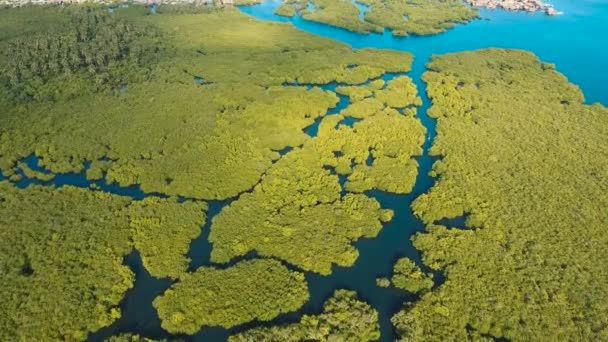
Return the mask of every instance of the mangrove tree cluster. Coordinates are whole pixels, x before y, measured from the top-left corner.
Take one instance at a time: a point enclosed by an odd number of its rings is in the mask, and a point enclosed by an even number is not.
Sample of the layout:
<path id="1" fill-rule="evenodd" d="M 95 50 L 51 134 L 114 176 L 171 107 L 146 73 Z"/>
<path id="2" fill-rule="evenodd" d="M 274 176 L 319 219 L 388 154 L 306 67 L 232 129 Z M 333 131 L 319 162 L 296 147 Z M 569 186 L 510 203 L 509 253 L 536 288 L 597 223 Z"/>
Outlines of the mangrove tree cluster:
<path id="1" fill-rule="evenodd" d="M 432 288 L 434 284 L 432 275 L 425 274 L 411 259 L 405 257 L 400 259 L 394 264 L 392 279 L 384 278 L 377 279 L 377 285 L 383 287 L 393 286 L 400 289 L 416 294 L 417 293 L 428 291 Z"/>
<path id="2" fill-rule="evenodd" d="M 390 81 L 386 89 L 376 91 L 378 98 L 369 98 L 378 104 L 370 110 L 363 111 L 357 106 L 369 99 L 362 99 L 343 110 L 350 116 L 365 118 L 351 127 L 339 123 L 344 119 L 343 115 L 326 116 L 319 125 L 317 136 L 309 140 L 283 157 L 270 168 L 253 191 L 242 195 L 214 218 L 209 238 L 213 245 L 211 261 L 224 263 L 255 250 L 261 255 L 277 257 L 305 270 L 325 274 L 331 273 L 332 264 L 345 267 L 352 266 L 359 254 L 351 244 L 360 238 L 372 238 L 378 234 L 383 223 L 392 219 L 392 212 L 381 209 L 378 202 L 364 194 L 344 194 L 344 190 L 357 193 L 373 189 L 379 189 L 395 193 L 409 193 L 415 182 L 418 164 L 413 157 L 421 154 L 426 129 L 411 115 L 403 115 L 394 108 L 388 107 L 379 99 L 381 95 L 386 95 L 385 102 L 398 107 L 406 107 L 407 103 L 389 100 L 398 85 L 406 86 L 413 94 L 403 91 L 404 98 L 418 104 L 420 99 L 415 96 L 415 88 L 408 77 Z M 339 177 L 347 177 L 343 190 Z"/>
<path id="3" fill-rule="evenodd" d="M 220 326 L 228 328 L 255 320 L 268 321 L 283 313 L 295 311 L 302 307 L 309 297 L 307 284 L 302 273 L 290 271 L 278 261 L 269 259 L 258 259 L 249 261 L 242 261 L 226 269 L 218 269 L 211 267 L 203 267 L 191 274 L 185 275 L 182 279 L 154 301 L 154 305 L 158 311 L 164 329 L 175 334 L 194 334 L 205 326 Z"/>
<path id="4" fill-rule="evenodd" d="M 0 182 L 0 270 L 4 282 L 0 294 L 0 340 L 79 340 L 120 318 L 119 304 L 135 279 L 124 263 L 124 257 L 137 249 L 148 272 L 156 278 L 170 278 L 173 286 L 153 302 L 165 330 L 174 334 L 194 334 L 203 327 L 219 326 L 228 328 L 254 321 L 266 321 L 301 308 L 309 296 L 304 274 L 289 270 L 283 261 L 305 271 L 328 275 L 334 266 L 351 267 L 358 256 L 355 240 L 375 237 L 394 214 L 364 192 L 373 189 L 406 194 L 413 189 L 418 166 L 414 158 L 421 154 L 426 130 L 413 115 L 421 102 L 411 78 L 401 76 L 387 82 L 378 79 L 386 74 L 410 71 L 412 55 L 388 51 L 360 50 L 302 33 L 291 27 L 255 21 L 232 10 L 166 11 L 150 16 L 138 5 L 108 13 L 97 6 L 49 9 L 51 17 L 33 7 L 0 12 L 0 17 L 11 23 L 11 29 L 0 33 L 0 47 L 4 53 L 0 97 L 0 169 L 7 180 Z M 303 340 L 376 340 L 379 336 L 376 312 L 349 292 L 339 290 L 320 316 L 307 316 L 291 329 Z M 213 220 L 209 238 L 213 245 L 210 264 L 190 273 L 187 253 L 206 220 L 207 200 L 237 198 Z M 151 195 L 140 201 L 103 192 L 98 188 L 50 187 L 59 174 L 86 172 L 86 179 L 136 187 Z M 337 115 L 325 116 L 340 100 L 336 94 L 316 86 L 339 82 L 338 92 L 348 95 L 353 103 Z M 255 250 L 260 258 L 231 264 L 234 259 Z M 318 123 L 318 134 L 305 134 L 305 129 Z M 36 168 L 27 163 L 33 155 L 39 163 Z M 31 25 L 31 16 L 40 20 L 40 26 Z M 21 56 L 10 63 L 4 63 L 12 55 Z M 115 338 L 136 339 L 134 334 Z M 34 179 L 43 185 L 27 184 Z"/>
<path id="5" fill-rule="evenodd" d="M 393 321 L 403 340 L 416 341 L 491 338 L 513 340 L 608 340 L 608 269 L 608 235 L 606 231 L 608 196 L 608 148 L 604 140 L 608 133 L 608 110 L 600 105 L 585 105 L 581 91 L 550 65 L 542 63 L 532 54 L 519 51 L 490 49 L 481 51 L 453 54 L 434 58 L 428 66 L 429 70 L 424 76 L 433 105 L 428 114 L 438 119 L 438 136 L 430 152 L 443 158 L 434 165 L 433 174 L 439 178 L 436 185 L 413 203 L 413 211 L 429 225 L 426 232 L 415 237 L 414 246 L 421 250 L 426 264 L 445 273 L 446 282 L 394 317 Z M 452 229 L 432 223 L 445 218 L 454 218 L 467 214 L 466 229 Z"/>
<path id="6" fill-rule="evenodd" d="M 388 29 L 396 36 L 419 35 L 430 35 L 442 33 L 452 28 L 457 24 L 470 22 L 479 16 L 476 10 L 469 7 L 459 0 L 312 0 L 287 0 L 274 12 L 280 16 L 292 17 L 299 13 L 303 19 L 338 27 L 359 33 L 368 34 L 373 32 L 382 33 Z M 369 7 L 369 11 L 362 13 L 355 3 Z"/>
<path id="7" fill-rule="evenodd" d="M 269 342 L 300 341 L 320 341 L 325 342 L 333 341 L 358 342 L 377 341 L 380 337 L 380 331 L 378 321 L 378 313 L 368 304 L 359 300 L 355 292 L 346 290 L 336 290 L 333 296 L 325 302 L 323 312 L 318 315 L 304 315 L 298 323 L 267 328 L 260 328 L 252 329 L 230 337 L 229 342 L 252 342 L 265 341 Z"/>
<path id="8" fill-rule="evenodd" d="M 98 93 L 83 95 L 66 102 L 45 101 L 14 106 L 0 100 L 4 114 L 0 119 L 0 168 L 7 178 L 14 175 L 18 161 L 35 153 L 40 159 L 41 165 L 53 173 L 82 172 L 86 161 L 92 162 L 91 179 L 103 177 L 122 186 L 139 185 L 143 191 L 201 199 L 226 199 L 252 188 L 279 156 L 277 152 L 289 146 L 297 147 L 310 138 L 301 131 L 338 102 L 335 94 L 317 89 L 307 90 L 303 87 L 283 87 L 285 83 L 325 84 L 334 81 L 350 84 L 359 84 L 388 72 L 407 72 L 410 67 L 412 56 L 395 52 L 370 50 L 353 50 L 341 44 L 311 36 L 284 25 L 256 22 L 234 11 L 212 11 L 199 14 L 167 14 L 146 16 L 133 9 L 121 14 L 121 18 L 136 25 L 151 25 L 157 28 L 168 47 L 162 50 L 160 61 L 151 67 L 149 78 L 126 84 L 118 94 Z"/>
<path id="9" fill-rule="evenodd" d="M 0 339 L 5 340 L 84 340 L 89 333 L 109 325 L 121 315 L 118 305 L 127 290 L 132 287 L 134 279 L 132 272 L 123 263 L 123 258 L 133 250 L 133 239 L 144 257 L 144 263 L 155 275 L 176 277 L 186 262 L 185 250 L 179 245 L 198 235 L 203 220 L 205 205 L 188 203 L 176 210 L 175 204 L 169 200 L 134 202 L 129 198 L 71 187 L 53 188 L 33 185 L 25 189 L 20 189 L 3 180 L 0 184 L 0 269 L 2 284 L 0 291 Z M 195 226 L 196 230 L 169 230 L 174 227 L 187 228 L 187 224 Z M 158 228 L 158 222 L 170 229 L 166 232 Z M 178 247 L 165 240 L 169 236 Z"/>
<path id="10" fill-rule="evenodd" d="M 73 97 L 88 91 L 115 89 L 134 80 L 144 78 L 149 70 L 150 66 L 155 63 L 159 53 L 159 36 L 153 27 L 146 25 L 137 25 L 110 14 L 98 7 L 67 7 L 60 12 L 55 9 L 48 9 L 57 16 L 68 17 L 40 31 L 19 35 L 1 43 L 2 47 L 0 55 L 0 87 L 4 88 L 0 93 L 5 93 L 12 101 L 55 100 Z M 14 9 L 19 13 L 28 9 Z"/>

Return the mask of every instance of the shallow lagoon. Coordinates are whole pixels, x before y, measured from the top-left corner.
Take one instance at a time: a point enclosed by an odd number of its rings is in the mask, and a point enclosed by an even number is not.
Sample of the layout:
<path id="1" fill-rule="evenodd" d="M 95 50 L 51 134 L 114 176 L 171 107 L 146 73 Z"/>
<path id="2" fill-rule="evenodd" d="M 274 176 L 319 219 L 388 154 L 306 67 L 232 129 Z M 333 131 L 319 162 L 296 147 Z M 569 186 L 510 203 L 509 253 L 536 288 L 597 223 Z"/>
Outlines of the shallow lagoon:
<path id="1" fill-rule="evenodd" d="M 418 159 L 420 167 L 416 185 L 412 194 L 403 196 L 374 191 L 370 192 L 384 207 L 394 209 L 396 215 L 391 223 L 387 225 L 376 239 L 359 241 L 356 245 L 361 254 L 357 262 L 352 268 L 334 268 L 333 274 L 328 277 L 312 274 L 307 275 L 312 299 L 300 313 L 319 313 L 324 302 L 337 287 L 356 290 L 362 298 L 379 311 L 383 342 L 394 339 L 390 318 L 405 300 L 416 300 L 414 296 L 392 289 L 378 288 L 374 279 L 390 274 L 394 261 L 401 256 L 407 256 L 420 263 L 420 256 L 408 240 L 412 234 L 423 229 L 422 223 L 413 216 L 409 207 L 410 202 L 433 185 L 433 179 L 427 176 L 433 161 L 426 153 L 434 137 L 434 121 L 425 115 L 430 102 L 423 94 L 426 87 L 419 80 L 431 55 L 490 47 L 502 47 L 531 50 L 544 61 L 556 64 L 557 69 L 582 88 L 588 102 L 601 102 L 608 105 L 608 93 L 605 89 L 605 69 L 608 65 L 608 46 L 597 41 L 597 33 L 608 32 L 608 4 L 601 1 L 554 1 L 557 9 L 565 12 L 564 16 L 551 18 L 541 14 L 532 15 L 517 13 L 482 11 L 482 19 L 437 36 L 423 37 L 393 38 L 389 31 L 384 34 L 362 35 L 320 24 L 305 21 L 298 17 L 286 18 L 276 16 L 272 13 L 280 5 L 280 1 L 272 0 L 261 5 L 241 9 L 241 11 L 260 19 L 287 22 L 307 32 L 341 41 L 357 48 L 370 47 L 391 49 L 412 52 L 415 57 L 413 69 L 408 75 L 416 82 L 424 102 L 417 115 L 427 129 L 427 139 L 424 146 L 425 154 Z M 135 285 L 122 304 L 123 318 L 107 329 L 91 336 L 91 340 L 99 340 L 115 333 L 132 332 L 148 337 L 171 337 L 160 329 L 160 322 L 150 302 L 170 285 L 170 281 L 153 279 L 142 266 L 138 253 L 133 253 L 125 261 L 138 276 Z M 193 268 L 208 264 L 210 246 L 207 240 L 209 222 L 201 237 L 193 242 L 190 254 Z M 229 331 L 222 329 L 205 329 L 197 335 L 185 338 L 189 340 L 220 341 L 228 337 Z M 83 187 L 90 186 L 84 177 L 77 175 L 57 176 L 53 183 L 59 186 L 70 184 Z M 127 190 L 100 185 L 101 190 L 141 199 L 144 195 L 137 189 Z M 210 202 L 209 220 L 219 212 L 226 202 Z M 281 316 L 267 325 L 278 324 L 297 320 L 299 314 Z M 306 132 L 314 136 L 316 130 L 313 124 Z M 230 331 L 241 331 L 246 327 L 254 327 L 254 323 Z M 347 104 L 341 96 L 340 104 L 336 111 Z M 23 181 L 21 185 L 26 186 L 33 182 Z"/>

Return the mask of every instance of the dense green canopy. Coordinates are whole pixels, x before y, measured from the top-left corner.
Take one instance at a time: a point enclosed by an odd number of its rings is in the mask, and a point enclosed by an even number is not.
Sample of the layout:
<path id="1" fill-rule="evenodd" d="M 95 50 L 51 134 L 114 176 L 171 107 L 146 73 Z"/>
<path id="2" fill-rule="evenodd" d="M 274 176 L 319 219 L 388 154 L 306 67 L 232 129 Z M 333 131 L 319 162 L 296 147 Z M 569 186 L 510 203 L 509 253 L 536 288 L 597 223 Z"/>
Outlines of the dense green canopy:
<path id="1" fill-rule="evenodd" d="M 123 259 L 136 245 L 142 256 L 145 267 L 155 276 L 176 278 L 186 271 L 188 259 L 185 257 L 190 241 L 200 233 L 200 227 L 204 221 L 205 204 L 189 202 L 179 204 L 173 200 L 147 199 L 141 202 L 133 202 L 128 198 L 69 186 L 58 189 L 33 185 L 22 190 L 3 180 L 0 184 L 0 273 L 3 277 L 0 292 L 0 340 L 84 340 L 88 333 L 109 325 L 121 315 L 118 305 L 127 290 L 132 287 L 134 279 L 132 272 L 123 264 Z"/>
<path id="2" fill-rule="evenodd" d="M 181 203 L 171 200 L 161 200 L 152 196 L 141 201 L 132 203 L 129 208 L 129 219 L 130 225 L 133 229 L 133 239 L 135 248 L 140 252 L 144 266 L 152 276 L 159 278 L 178 278 L 187 270 L 190 260 L 185 256 L 189 250 L 191 241 L 199 236 L 205 220 L 206 203 L 198 202 L 187 202 Z"/>
<path id="3" fill-rule="evenodd" d="M 425 274 L 413 261 L 407 258 L 401 258 L 394 264 L 393 274 L 390 280 L 384 278 L 378 279 L 378 284 L 381 286 L 386 287 L 391 284 L 395 287 L 413 293 L 417 293 L 430 290 L 434 284 L 432 275 Z"/>
<path id="4" fill-rule="evenodd" d="M 362 192 L 372 189 L 379 189 L 396 193 L 407 193 L 411 191 L 415 182 L 418 164 L 411 158 L 422 153 L 421 146 L 424 140 L 425 130 L 418 120 L 404 115 L 378 101 L 378 106 L 365 114 L 365 119 L 350 127 L 338 124 L 344 117 L 340 115 L 327 116 L 320 124 L 317 137 L 306 141 L 302 147 L 293 150 L 273 165 L 252 192 L 244 194 L 214 218 L 209 238 L 213 245 L 211 261 L 223 263 L 254 250 L 262 255 L 277 257 L 306 270 L 324 274 L 330 274 L 332 264 L 347 267 L 353 265 L 359 253 L 351 244 L 355 239 L 376 237 L 381 228 L 381 222 L 390 221 L 393 212 L 382 210 L 376 200 L 362 194 L 341 194 L 343 190 L 337 174 L 349 175 L 344 189 L 353 192 Z M 421 100 L 415 96 L 404 96 L 417 103 Z M 346 108 L 343 112 L 352 111 L 352 107 L 364 102 L 364 100 Z M 370 156 L 374 161 L 367 165 Z"/>
<path id="5" fill-rule="evenodd" d="M 130 199 L 81 189 L 66 187 L 57 190 L 35 186 L 20 190 L 3 180 L 0 184 L 0 271 L 1 275 L 0 298 L 0 339 L 5 341 L 24 340 L 83 340 L 88 333 L 107 326 L 121 315 L 118 305 L 126 291 L 131 288 L 134 280 L 133 274 L 123 263 L 123 258 L 133 250 L 130 240 L 131 233 L 125 213 Z"/>
<path id="6" fill-rule="evenodd" d="M 268 321 L 283 313 L 294 311 L 302 307 L 309 297 L 307 284 L 302 273 L 290 271 L 277 260 L 257 259 L 238 263 L 224 270 L 211 267 L 202 267 L 194 273 L 186 275 L 161 296 L 154 300 L 154 305 L 157 310 L 164 329 L 175 334 L 194 334 L 205 326 L 220 326 L 228 328 L 255 320 Z"/>
<path id="7" fill-rule="evenodd" d="M 411 55 L 387 51 L 353 50 L 344 45 L 311 36 L 284 25 L 257 22 L 232 10 L 206 12 L 198 14 L 169 14 L 145 16 L 135 9 L 123 13 L 120 18 L 134 27 L 151 27 L 163 37 L 159 60 L 151 68 L 146 77 L 127 84 L 113 93 L 86 94 L 68 101 L 12 103 L 0 91 L 0 110 L 5 114 L 0 119 L 0 169 L 8 176 L 14 174 L 17 161 L 34 153 L 40 158 L 42 165 L 54 173 L 82 172 L 85 161 L 93 161 L 94 171 L 89 176 L 97 179 L 105 173 L 108 182 L 116 182 L 123 186 L 140 185 L 143 191 L 203 199 L 227 199 L 251 188 L 279 156 L 276 151 L 301 145 L 309 137 L 301 131 L 338 102 L 335 94 L 315 88 L 309 91 L 302 87 L 283 87 L 284 82 L 323 84 L 335 81 L 350 84 L 359 84 L 388 72 L 409 72 Z M 39 91 L 51 91 L 53 79 L 41 87 Z M 75 84 L 75 76 L 62 76 L 66 82 Z M 9 46 L 13 40 L 0 41 L 0 46 Z M 202 78 L 201 85 L 195 83 L 194 76 Z M 57 17 L 69 16 L 71 12 L 61 12 Z M 25 41 L 34 35 L 17 38 Z M 103 169 L 97 162 L 104 158 Z M 101 22 L 105 31 L 109 24 Z"/>
<path id="8" fill-rule="evenodd" d="M 344 290 L 336 290 L 332 298 L 328 299 L 321 314 L 312 316 L 304 315 L 299 323 L 267 328 L 257 328 L 230 337 L 228 342 L 253 342 L 264 341 L 268 342 L 301 341 L 315 341 L 328 342 L 332 341 L 357 342 L 377 341 L 380 337 L 377 312 L 368 304 L 359 300 L 355 292 Z"/>
<path id="9" fill-rule="evenodd" d="M 256 320 L 270 320 L 281 313 L 298 310 L 308 298 L 304 277 L 273 260 L 244 261 L 224 270 L 206 267 L 189 274 L 186 254 L 193 239 L 200 235 L 207 205 L 200 201 L 176 198 L 223 199 L 245 193 L 218 217 L 218 222 L 254 197 L 257 212 L 248 219 L 274 224 L 272 233 L 241 225 L 215 229 L 224 242 L 214 241 L 213 258 L 224 262 L 241 253 L 242 246 L 231 241 L 235 236 L 249 239 L 248 247 L 316 272 L 329 273 L 332 264 L 352 265 L 358 253 L 351 243 L 361 237 L 374 237 L 393 212 L 381 208 L 377 201 L 362 194 L 343 194 L 337 174 L 351 175 L 346 185 L 354 193 L 376 188 L 405 193 L 411 189 L 417 168 L 412 158 L 420 153 L 425 129 L 410 114 L 402 115 L 394 109 L 419 103 L 414 86 L 407 77 L 386 85 L 377 79 L 368 86 L 378 98 L 378 107 L 352 128 L 338 124 L 345 116 L 335 115 L 322 122 L 318 137 L 312 139 L 302 131 L 339 102 L 333 92 L 285 84 L 324 84 L 335 82 L 358 86 L 385 74 L 410 71 L 412 55 L 387 51 L 359 50 L 299 32 L 289 26 L 257 22 L 232 10 L 165 10 L 160 15 L 146 16 L 142 7 L 132 6 L 109 15 L 96 5 L 83 8 L 49 9 L 49 18 L 35 7 L 3 11 L 0 16 L 12 25 L 0 35 L 0 47 L 13 54 L 23 54 L 23 64 L 4 64 L 0 71 L 0 169 L 11 181 L 23 176 L 47 182 L 60 173 L 85 171 L 88 179 L 140 186 L 142 190 L 175 196 L 165 199 L 152 197 L 137 201 L 100 192 L 98 188 L 84 189 L 31 186 L 23 191 L 6 182 L 1 183 L 0 254 L 6 282 L 1 290 L 2 308 L 0 319 L 2 339 L 46 340 L 51 339 L 83 340 L 88 334 L 110 324 L 121 315 L 117 306 L 134 279 L 122 259 L 136 247 L 146 268 L 153 276 L 178 281 L 155 302 L 167 331 L 192 334 L 205 325 L 233 326 Z M 73 45 L 79 55 L 91 52 L 92 58 L 64 63 L 68 57 L 56 52 Z M 50 174 L 28 166 L 23 160 L 33 154 Z M 395 189 L 382 175 L 398 176 L 404 169 L 409 176 L 400 179 Z M 294 243 L 301 249 L 305 241 L 315 242 L 309 253 L 297 255 Z M 29 15 L 42 20 L 38 31 L 27 25 Z M 62 42 L 59 37 L 83 30 L 83 36 Z M 113 73 L 124 76 L 123 67 L 140 76 L 114 79 Z M 59 84 L 72 85 L 80 91 L 61 93 Z M 393 100 L 395 87 L 407 94 L 404 100 Z M 92 78 L 101 82 L 90 88 L 78 85 Z M 296 148 L 280 160 L 279 151 L 289 146 Z M 275 234 L 285 240 L 279 244 L 267 243 Z M 371 183 L 360 176 L 375 169 Z M 28 47 L 36 47 L 37 55 L 27 54 Z M 309 237 L 313 229 L 319 230 L 314 240 Z M 36 78 L 35 88 L 26 83 Z M 210 289 L 200 293 L 202 283 Z M 51 71 L 53 62 L 62 67 Z M 209 293 L 225 296 L 224 301 Z M 321 223 L 311 228 L 314 219 Z M 288 193 L 301 188 L 300 194 Z"/>
<path id="10" fill-rule="evenodd" d="M 0 87 L 13 101 L 66 99 L 89 92 L 111 89 L 146 77 L 150 67 L 155 63 L 159 56 L 159 36 L 152 26 L 135 25 L 95 7 L 69 7 L 61 11 L 48 9 L 57 19 L 57 25 L 51 25 L 45 30 L 41 26 L 39 31 L 19 35 L 2 43 L 2 49 L 0 53 Z M 13 10 L 16 17 L 24 10 Z M 30 10 L 37 14 L 35 9 Z"/>
<path id="11" fill-rule="evenodd" d="M 287 0 L 274 12 L 280 16 L 292 17 L 300 13 L 303 19 L 326 24 L 365 34 L 374 32 L 381 33 L 388 29 L 392 30 L 392 34 L 396 36 L 406 36 L 410 34 L 421 35 L 430 35 L 442 33 L 454 27 L 459 23 L 466 23 L 478 17 L 477 11 L 469 7 L 459 0 L 356 0 L 356 2 L 371 7 L 361 19 L 360 11 L 353 1 L 349 0 Z M 309 3 L 313 5 L 312 9 L 306 7 Z"/>
<path id="12" fill-rule="evenodd" d="M 434 165 L 433 174 L 440 178 L 431 190 L 413 203 L 413 211 L 429 225 L 427 232 L 414 237 L 415 246 L 423 252 L 424 263 L 446 275 L 446 283 L 392 318 L 403 340 L 420 341 L 490 337 L 514 340 L 608 340 L 608 255 L 607 210 L 608 148 L 605 142 L 608 131 L 608 110 L 600 105 L 585 105 L 580 91 L 550 65 L 541 63 L 531 54 L 518 51 L 491 49 L 474 52 L 454 54 L 433 58 L 424 77 L 434 105 L 428 113 L 438 119 L 437 138 L 431 152 L 443 158 Z M 467 214 L 467 231 L 430 224 L 445 218 L 453 218 Z"/>
<path id="13" fill-rule="evenodd" d="M 360 2 L 371 7 L 370 11 L 366 13 L 365 20 L 372 24 L 392 30 L 393 35 L 398 36 L 406 36 L 410 34 L 419 35 L 431 35 L 441 33 L 453 28 L 459 23 L 466 23 L 479 17 L 478 11 L 469 7 L 459 0 L 357 0 Z"/>

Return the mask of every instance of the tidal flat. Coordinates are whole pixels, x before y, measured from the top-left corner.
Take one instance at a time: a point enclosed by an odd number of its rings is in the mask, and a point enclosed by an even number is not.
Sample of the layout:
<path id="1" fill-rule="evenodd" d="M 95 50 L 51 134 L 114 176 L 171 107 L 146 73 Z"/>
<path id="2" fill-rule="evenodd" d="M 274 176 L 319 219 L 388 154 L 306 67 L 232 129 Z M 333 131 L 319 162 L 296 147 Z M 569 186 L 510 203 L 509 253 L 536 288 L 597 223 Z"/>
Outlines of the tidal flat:
<path id="1" fill-rule="evenodd" d="M 250 18 L 235 9 L 160 6 L 154 15 L 141 5 L 117 8 L 111 13 L 101 6 L 35 7 L 1 10 L 0 91 L 0 263 L 3 276 L 0 336 L 4 339 L 119 341 L 161 340 L 250 341 L 352 340 L 356 341 L 490 338 L 511 340 L 605 338 L 607 305 L 604 239 L 606 171 L 605 123 L 607 102 L 597 73 L 604 47 L 577 39 L 578 49 L 534 42 L 576 24 L 579 30 L 591 29 L 608 9 L 597 4 L 559 5 L 571 13 L 559 18 L 480 11 L 491 20 L 477 20 L 432 37 L 397 38 L 391 32 L 360 34 L 303 19 L 273 15 L 281 3 L 271 2 L 239 9 L 260 19 L 291 22 L 295 27 Z M 520 39 L 516 33 L 528 26 L 538 28 L 538 38 Z M 587 49 L 595 51 L 582 66 L 572 59 Z M 39 29 L 15 18 L 40 17 Z"/>

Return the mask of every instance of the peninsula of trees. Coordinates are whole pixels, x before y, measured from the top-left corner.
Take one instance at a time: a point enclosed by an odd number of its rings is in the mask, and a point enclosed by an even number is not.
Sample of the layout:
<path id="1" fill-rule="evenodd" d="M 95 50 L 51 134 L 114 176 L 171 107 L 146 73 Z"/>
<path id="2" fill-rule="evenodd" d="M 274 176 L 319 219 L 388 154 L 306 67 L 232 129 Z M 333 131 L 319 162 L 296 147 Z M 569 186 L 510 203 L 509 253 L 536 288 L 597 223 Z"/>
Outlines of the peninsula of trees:
<path id="1" fill-rule="evenodd" d="M 519 340 L 604 340 L 608 335 L 608 290 L 607 284 L 608 240 L 605 225 L 608 220 L 607 204 L 608 150 L 605 140 L 608 130 L 608 110 L 600 105 L 585 105 L 581 91 L 555 70 L 553 65 L 542 63 L 532 54 L 520 51 L 491 49 L 435 57 L 428 66 L 429 70 L 424 76 L 433 105 L 428 113 L 438 120 L 436 140 L 430 152 L 442 159 L 434 164 L 433 174 L 440 178 L 430 192 L 419 197 L 413 204 L 412 209 L 428 226 L 427 232 L 414 236 L 414 246 L 423 252 L 424 263 L 446 275 L 446 282 L 394 317 L 393 321 L 402 339 L 410 341 L 480 338 Z M 445 218 L 458 217 L 467 214 L 467 229 L 453 229 L 433 223 Z"/>

